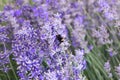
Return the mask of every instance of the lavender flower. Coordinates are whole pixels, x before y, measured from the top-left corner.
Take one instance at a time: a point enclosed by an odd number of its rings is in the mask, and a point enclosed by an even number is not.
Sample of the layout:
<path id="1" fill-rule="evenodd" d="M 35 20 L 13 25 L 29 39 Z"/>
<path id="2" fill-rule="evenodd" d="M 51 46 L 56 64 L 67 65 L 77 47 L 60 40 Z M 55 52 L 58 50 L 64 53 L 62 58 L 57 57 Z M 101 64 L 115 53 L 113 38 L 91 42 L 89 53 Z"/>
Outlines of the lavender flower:
<path id="1" fill-rule="evenodd" d="M 108 51 L 110 56 L 114 56 L 117 55 L 118 52 L 111 47 L 106 50 Z"/>
<path id="2" fill-rule="evenodd" d="M 13 46 L 12 46 L 15 58 L 16 61 L 19 66 L 18 69 L 19 71 L 18 72 L 21 78 L 21 79 L 23 78 L 27 79 L 25 78 L 29 78 L 31 79 L 37 77 L 38 77 L 38 75 L 40 74 L 39 67 L 40 69 L 40 64 L 41 62 L 39 61 L 39 57 L 36 56 L 39 56 L 37 53 L 38 50 L 39 52 L 39 48 L 37 51 L 37 41 L 38 36 L 37 38 L 36 34 L 32 28 L 31 29 L 29 24 L 31 24 L 27 21 L 26 20 L 23 24 L 22 28 L 17 31 L 19 32 L 15 32 L 14 35 Z M 24 77 L 23 77 L 20 75 L 24 74 Z M 28 71 L 32 72 L 28 74 Z M 36 44 L 36 48 L 35 50 L 35 46 Z M 26 75 L 27 74 L 29 75 Z"/>
<path id="3" fill-rule="evenodd" d="M 105 26 L 101 25 L 102 26 L 98 27 L 98 29 L 93 28 L 92 31 L 92 36 L 98 39 L 98 42 L 96 43 L 101 44 L 111 44 L 112 42 L 113 41 L 109 39 L 109 34 Z"/>
<path id="4" fill-rule="evenodd" d="M 118 66 L 117 67 L 116 65 L 115 70 L 118 76 L 120 76 L 120 65 Z"/>
<path id="5" fill-rule="evenodd" d="M 109 5 L 110 2 L 114 3 L 114 0 L 113 2 L 111 1 L 107 2 L 109 1 L 101 0 L 99 0 L 98 3 L 100 7 L 100 11 L 103 11 L 104 16 L 109 20 L 115 20 L 119 19 L 119 17 L 117 13 L 117 11 L 115 7 L 111 7 L 110 3 Z M 114 5 L 114 4 L 113 3 L 113 5 Z"/>
<path id="6" fill-rule="evenodd" d="M 6 44 L 7 40 L 8 39 L 11 45 L 9 46 L 11 47 L 10 51 L 14 58 L 13 58 L 16 62 L 18 66 L 17 69 L 17 73 L 19 77 L 20 80 L 33 80 L 31 79 L 40 80 L 45 80 L 43 79 L 50 80 L 79 80 L 83 77 L 79 76 L 83 70 L 84 70 L 86 65 L 86 61 L 84 59 L 84 51 L 78 48 L 74 50 L 76 54 L 74 56 L 72 53 L 69 49 L 70 45 L 68 35 L 68 24 L 65 24 L 61 21 L 63 21 L 63 17 L 61 15 L 60 11 L 64 12 L 68 14 L 72 13 L 72 14 L 75 18 L 73 22 L 74 24 L 73 35 L 80 44 L 79 47 L 82 48 L 86 48 L 87 43 L 85 40 L 85 35 L 86 31 L 83 26 L 82 23 L 82 19 L 80 16 L 75 17 L 79 12 L 75 14 L 74 15 L 73 12 L 79 10 L 79 8 L 74 8 L 80 5 L 76 4 L 78 3 L 72 4 L 73 1 L 68 2 L 68 6 L 70 7 L 74 7 L 70 11 L 66 6 L 66 10 L 61 11 L 63 10 L 62 9 L 58 10 L 56 10 L 60 8 L 59 5 L 66 5 L 61 1 L 57 1 L 55 0 L 55 2 L 51 0 L 43 1 L 40 2 L 41 5 L 36 5 L 38 4 L 32 5 L 34 6 L 24 4 L 24 0 L 20 0 L 20 2 L 16 2 L 18 7 L 16 8 L 14 7 L 9 10 L 10 11 L 4 10 L 3 15 L 0 19 L 1 22 L 5 22 L 7 24 L 3 24 L 5 27 L 2 28 L 0 26 L 0 35 L 1 39 L 0 41 Z M 6 51 L 4 55 L 0 55 L 1 59 L 2 59 L 1 62 L 9 62 L 6 60 L 10 57 L 9 53 L 7 53 L 6 48 L 5 52 Z M 11 29 L 10 30 L 7 34 L 6 33 L 8 29 L 4 31 L 4 28 L 6 27 Z M 76 35 L 75 31 L 80 34 L 78 36 L 74 36 Z M 83 42 L 86 43 L 84 47 Z M 60 4 L 58 3 L 56 2 L 60 2 Z M 9 33 L 10 31 L 11 33 L 10 35 Z M 57 6 L 54 5 L 56 4 Z"/>
<path id="7" fill-rule="evenodd" d="M 109 61 L 108 61 L 104 64 L 104 68 L 108 74 L 109 77 L 111 78 L 112 77 L 111 68 Z"/>
<path id="8" fill-rule="evenodd" d="M 0 26 L 0 42 L 9 42 L 8 32 L 7 34 L 6 30 L 7 32 L 7 28 L 4 26 Z"/>
<path id="9" fill-rule="evenodd" d="M 45 24 L 46 25 L 42 27 L 42 32 L 41 30 L 42 34 L 41 32 L 42 36 L 41 35 L 42 39 L 47 40 L 48 40 L 48 44 L 50 44 L 49 47 L 51 51 L 51 53 L 56 53 L 58 50 L 58 52 L 61 51 L 65 51 L 63 50 L 59 50 L 64 47 L 59 48 L 61 47 L 59 45 L 63 46 L 62 45 L 64 43 L 69 46 L 69 44 L 65 42 L 69 41 L 67 39 L 67 37 L 66 26 L 61 23 L 61 17 L 60 19 L 59 15 L 55 15 L 55 19 L 54 17 L 50 19 L 52 20 L 51 21 Z M 61 41 L 57 40 L 57 35 L 59 35 L 64 38 L 64 40 L 62 44 L 60 44 L 60 42 Z M 55 21 L 52 21 L 53 20 Z"/>
<path id="10" fill-rule="evenodd" d="M 47 71 L 49 72 L 45 73 L 45 76 L 46 80 L 58 80 L 57 75 L 55 71 L 53 72 Z"/>
<path id="11" fill-rule="evenodd" d="M 89 47 L 87 45 L 87 41 L 85 41 L 86 33 L 86 28 L 85 30 L 83 23 L 82 25 L 83 19 L 83 17 L 81 16 L 77 16 L 79 17 L 76 17 L 73 24 L 74 24 L 74 29 L 72 31 L 72 43 L 75 48 L 81 48 L 85 50 L 85 53 L 89 53 L 89 51 L 87 47 Z"/>

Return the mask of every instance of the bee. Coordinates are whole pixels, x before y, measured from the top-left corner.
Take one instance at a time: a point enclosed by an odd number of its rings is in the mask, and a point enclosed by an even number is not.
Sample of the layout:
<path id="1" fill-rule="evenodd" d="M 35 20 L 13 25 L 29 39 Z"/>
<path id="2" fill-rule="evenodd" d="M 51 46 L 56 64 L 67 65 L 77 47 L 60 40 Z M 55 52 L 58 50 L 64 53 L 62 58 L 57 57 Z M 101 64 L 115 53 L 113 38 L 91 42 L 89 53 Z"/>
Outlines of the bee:
<path id="1" fill-rule="evenodd" d="M 58 36 L 57 34 L 53 44 L 55 48 L 58 48 L 60 45 L 64 40 L 64 39 L 59 33 Z"/>
<path id="2" fill-rule="evenodd" d="M 59 34 L 55 36 L 57 37 L 56 38 L 59 42 L 60 45 L 63 41 L 64 43 L 64 38 Z"/>

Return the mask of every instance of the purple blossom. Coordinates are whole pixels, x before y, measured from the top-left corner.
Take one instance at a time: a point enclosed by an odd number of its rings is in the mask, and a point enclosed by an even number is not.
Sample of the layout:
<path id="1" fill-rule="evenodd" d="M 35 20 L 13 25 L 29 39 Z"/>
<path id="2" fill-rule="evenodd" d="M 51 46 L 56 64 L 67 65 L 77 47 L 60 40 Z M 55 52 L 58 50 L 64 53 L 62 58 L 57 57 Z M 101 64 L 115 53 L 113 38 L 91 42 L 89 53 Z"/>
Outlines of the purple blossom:
<path id="1" fill-rule="evenodd" d="M 120 76 L 120 65 L 118 66 L 117 67 L 116 65 L 115 70 L 118 76 Z"/>
<path id="2" fill-rule="evenodd" d="M 110 78 L 112 77 L 111 68 L 110 62 L 108 60 L 104 65 L 104 69 L 105 69 L 107 73 Z"/>
<path id="3" fill-rule="evenodd" d="M 55 71 L 53 72 L 48 71 L 48 72 L 45 73 L 45 79 L 48 80 L 58 80 L 57 75 Z"/>
<path id="4" fill-rule="evenodd" d="M 110 53 L 109 54 L 111 57 L 117 55 L 118 52 L 116 51 L 111 47 L 106 50 Z"/>
<path id="5" fill-rule="evenodd" d="M 83 27 L 86 25 L 82 24 L 84 19 L 82 16 L 77 16 L 74 20 L 73 25 L 74 25 L 71 36 L 72 40 L 71 38 L 73 46 L 76 48 L 80 48 L 85 50 L 85 53 L 89 53 L 88 44 L 87 46 L 87 41 L 85 41 L 86 33 L 86 29 Z"/>
<path id="6" fill-rule="evenodd" d="M 109 34 L 106 27 L 102 25 L 99 27 L 98 28 L 98 29 L 93 28 L 92 31 L 92 37 L 97 38 L 98 39 L 97 43 L 100 44 L 111 44 L 113 41 L 109 39 Z"/>
<path id="7" fill-rule="evenodd" d="M 17 0 L 15 1 L 17 6 L 19 6 L 23 4 L 24 2 L 24 0 Z"/>
<path id="8" fill-rule="evenodd" d="M 60 1 L 55 0 L 55 2 L 51 0 L 44 1 L 40 3 L 42 5 L 31 5 L 25 4 L 23 0 L 18 1 L 18 0 L 16 2 L 18 7 L 17 8 L 13 8 L 8 11 L 5 10 L 2 14 L 3 15 L 0 19 L 1 22 L 5 22 L 4 26 L 0 27 L 0 35 L 1 39 L 0 41 L 4 43 L 5 44 L 7 44 L 8 39 L 10 43 L 10 52 L 7 52 L 7 48 L 5 47 L 4 55 L 0 55 L 1 59 L 1 62 L 5 63 L 9 63 L 9 57 L 11 53 L 15 57 L 13 58 L 16 62 L 18 67 L 17 68 L 17 73 L 19 77 L 20 80 L 29 80 L 33 79 L 38 80 L 45 80 L 43 79 L 50 80 L 68 80 L 72 79 L 73 80 L 78 80 L 82 78 L 78 75 L 85 69 L 86 63 L 84 59 L 84 51 L 80 50 L 79 48 L 75 49 L 75 54 L 74 56 L 70 50 L 69 52 L 69 47 L 71 46 L 69 42 L 68 33 L 68 25 L 63 23 L 63 18 L 57 9 L 60 9 L 59 5 L 67 5 L 62 2 L 63 4 L 56 3 Z M 78 16 L 74 19 L 73 23 L 74 23 L 73 35 L 80 44 L 79 47 L 84 48 L 86 48 L 87 43 L 88 42 L 84 42 L 86 30 L 84 29 L 84 25 L 82 24 L 83 20 L 83 17 L 78 17 Z M 69 10 L 66 6 L 66 10 L 64 10 L 62 11 L 64 12 L 66 11 L 67 15 L 73 13 L 75 9 L 75 11 L 80 10 L 74 8 L 78 6 L 74 5 L 73 10 Z M 72 7 L 73 3 L 72 5 L 70 1 L 68 7 Z M 79 33 L 81 35 L 75 36 L 75 35 Z M 79 13 L 77 13 L 73 15 L 75 16 Z M 83 42 L 86 43 L 84 47 Z"/>
<path id="9" fill-rule="evenodd" d="M 117 11 L 115 7 L 111 7 L 110 3 L 109 5 L 110 2 L 114 3 L 114 0 L 113 2 L 111 1 L 107 2 L 109 1 L 101 0 L 99 0 L 98 3 L 100 7 L 100 11 L 103 11 L 104 16 L 109 20 L 115 20 L 119 19 L 119 17 L 117 13 Z M 116 4 L 112 4 L 114 5 Z"/>
<path id="10" fill-rule="evenodd" d="M 14 16 L 17 17 L 19 17 L 22 13 L 22 11 L 20 10 L 15 10 L 14 12 Z"/>

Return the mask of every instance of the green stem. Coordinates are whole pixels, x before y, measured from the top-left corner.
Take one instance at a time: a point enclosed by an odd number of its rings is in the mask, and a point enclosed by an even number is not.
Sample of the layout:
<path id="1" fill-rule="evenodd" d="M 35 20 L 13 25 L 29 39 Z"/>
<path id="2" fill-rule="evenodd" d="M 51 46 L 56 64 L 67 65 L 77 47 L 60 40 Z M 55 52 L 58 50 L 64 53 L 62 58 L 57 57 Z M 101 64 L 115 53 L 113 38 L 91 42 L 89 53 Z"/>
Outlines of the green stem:
<path id="1" fill-rule="evenodd" d="M 13 67 L 11 61 L 9 57 L 10 65 L 11 69 L 12 68 L 13 73 L 15 77 L 15 80 L 18 80 L 17 76 Z"/>

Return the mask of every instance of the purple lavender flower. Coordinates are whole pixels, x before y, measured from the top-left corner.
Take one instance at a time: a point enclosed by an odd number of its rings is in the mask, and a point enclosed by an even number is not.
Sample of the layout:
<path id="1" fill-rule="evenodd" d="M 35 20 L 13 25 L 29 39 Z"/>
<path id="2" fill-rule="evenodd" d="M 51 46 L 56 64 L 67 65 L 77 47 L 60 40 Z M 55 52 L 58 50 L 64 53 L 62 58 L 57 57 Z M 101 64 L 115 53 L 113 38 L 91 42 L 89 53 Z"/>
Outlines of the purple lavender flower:
<path id="1" fill-rule="evenodd" d="M 19 6 L 23 4 L 24 2 L 24 0 L 17 0 L 15 1 L 17 6 Z"/>
<path id="2" fill-rule="evenodd" d="M 109 34 L 105 26 L 101 25 L 102 26 L 98 27 L 98 29 L 93 28 L 92 31 L 92 37 L 94 37 L 98 39 L 98 42 L 96 43 L 101 44 L 111 44 L 113 41 L 109 39 Z"/>
<path id="3" fill-rule="evenodd" d="M 46 80 L 58 80 L 57 75 L 55 71 L 51 72 L 49 71 L 44 74 L 46 75 L 44 75 Z"/>
<path id="4" fill-rule="evenodd" d="M 109 54 L 111 57 L 117 55 L 118 52 L 116 51 L 111 47 L 106 50 L 110 53 Z"/>
<path id="5" fill-rule="evenodd" d="M 75 48 L 80 48 L 85 50 L 85 53 L 89 53 L 88 44 L 87 46 L 87 41 L 85 41 L 86 33 L 86 28 L 85 30 L 83 23 L 82 25 L 83 19 L 83 17 L 81 16 L 77 16 L 75 19 L 73 25 L 74 23 L 74 27 L 72 31 L 72 43 Z"/>
<path id="6" fill-rule="evenodd" d="M 116 65 L 115 70 L 118 76 L 120 76 L 120 65 L 118 66 L 117 67 Z"/>
<path id="7" fill-rule="evenodd" d="M 110 78 L 112 77 L 111 68 L 109 61 L 107 61 L 104 65 L 104 69 L 105 69 L 107 73 Z"/>
<path id="8" fill-rule="evenodd" d="M 0 27 L 0 42 L 8 42 L 9 40 L 9 38 L 7 32 L 6 33 L 7 27 L 6 29 L 4 25 L 3 27 Z"/>
<path id="9" fill-rule="evenodd" d="M 98 3 L 100 6 L 100 11 L 103 11 L 104 16 L 109 20 L 117 20 L 119 17 L 117 13 L 117 11 L 115 7 L 111 7 L 110 3 L 109 5 L 110 2 L 114 3 L 114 0 L 113 2 L 111 1 L 107 2 L 109 1 L 101 0 L 99 0 Z M 114 5 L 114 4 L 113 3 L 113 5 Z"/>
<path id="10" fill-rule="evenodd" d="M 40 4 L 42 5 L 34 5 L 34 6 L 23 4 L 23 0 L 20 0 L 20 2 L 17 2 L 18 8 L 13 8 L 8 11 L 5 11 L 2 13 L 3 15 L 0 19 L 1 22 L 5 22 L 4 27 L 9 26 L 11 34 L 11 35 L 4 32 L 8 32 L 1 28 L 0 29 L 1 42 L 6 42 L 8 38 L 9 39 L 10 39 L 11 48 L 13 48 L 9 50 L 11 51 L 18 66 L 17 69 L 17 73 L 20 79 L 21 80 L 29 80 L 33 79 L 38 80 L 45 80 L 43 79 L 50 80 L 68 80 L 72 79 L 73 80 L 78 80 L 82 78 L 78 75 L 85 69 L 86 62 L 85 64 L 84 56 L 84 52 L 79 49 L 80 48 L 75 49 L 75 55 L 72 55 L 72 53 L 69 49 L 70 45 L 68 36 L 68 32 L 67 27 L 69 26 L 63 23 L 62 24 L 63 18 L 57 9 L 60 8 L 59 5 L 65 5 L 64 2 L 61 4 L 57 3 L 57 6 L 55 6 L 56 2 L 60 2 L 58 1 L 55 2 L 51 0 L 43 1 Z M 76 17 L 74 20 L 75 29 L 73 30 L 73 34 L 76 39 L 80 44 L 79 47 L 83 48 L 87 47 L 83 45 L 84 40 L 86 31 L 83 27 L 82 22 L 82 17 Z M 73 8 L 73 10 L 69 10 L 66 6 L 66 10 L 63 10 L 64 13 L 66 11 L 67 15 L 73 13 L 76 6 L 71 6 L 73 5 L 71 1 L 70 1 L 68 6 Z M 2 56 L 2 60 L 5 64 L 5 60 L 3 58 L 3 57 L 7 57 L 5 59 L 9 57 L 8 52 L 7 55 L 0 55 L 1 58 Z M 81 35 L 75 36 L 76 35 L 75 31 Z M 78 13 L 74 14 L 74 18 Z M 79 37 L 81 37 L 80 41 Z M 76 11 L 80 9 L 75 10 Z"/>

